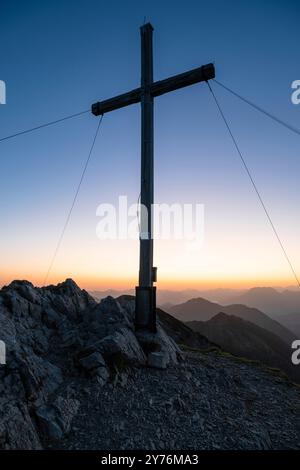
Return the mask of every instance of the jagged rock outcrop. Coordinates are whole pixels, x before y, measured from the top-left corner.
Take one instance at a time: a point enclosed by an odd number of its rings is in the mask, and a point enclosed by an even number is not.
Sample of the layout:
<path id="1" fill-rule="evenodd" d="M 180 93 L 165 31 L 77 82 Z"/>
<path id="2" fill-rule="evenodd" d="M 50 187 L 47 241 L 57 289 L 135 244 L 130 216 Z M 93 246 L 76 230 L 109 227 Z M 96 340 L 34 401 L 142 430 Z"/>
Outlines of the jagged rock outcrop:
<path id="1" fill-rule="evenodd" d="M 140 344 L 147 355 L 159 352 L 161 355 L 154 355 L 154 359 L 147 360 L 148 365 L 155 367 L 155 364 L 159 364 L 159 358 L 161 358 L 162 364 L 164 364 L 163 368 L 168 365 L 175 364 L 182 358 L 181 352 L 175 341 L 173 339 L 171 335 L 166 334 L 160 316 L 157 316 L 157 332 L 152 334 L 148 332 L 142 331 L 137 332 L 136 335 Z M 126 312 L 133 323 L 135 307 L 135 299 L 131 296 L 122 296 L 116 299 Z"/>
<path id="2" fill-rule="evenodd" d="M 6 365 L 0 365 L 0 448 L 38 449 L 42 447 L 41 438 L 60 438 L 70 431 L 72 418 L 76 415 L 79 406 L 75 397 L 69 396 L 68 385 L 81 379 L 94 381 L 102 385 L 108 380 L 124 380 L 126 367 L 147 365 L 147 351 L 134 332 L 134 311 L 131 304 L 121 306 L 119 302 L 110 296 L 98 303 L 85 291 L 80 289 L 72 279 L 68 279 L 56 286 L 37 288 L 27 281 L 15 281 L 0 290 L 0 339 L 5 342 L 7 352 Z M 179 349 L 160 327 L 157 337 L 157 349 L 169 354 L 168 363 L 175 363 L 180 356 Z M 21 426 L 24 431 L 21 437 L 18 430 Z"/>
<path id="3" fill-rule="evenodd" d="M 95 306 L 97 302 L 86 292 L 81 290 L 71 279 L 57 286 L 50 286 L 46 288 L 36 288 L 28 281 L 15 281 L 0 290 L 0 339 L 6 343 L 6 365 L 0 366 L 0 448 L 36 449 L 41 448 L 39 433 L 39 420 L 34 418 L 38 416 L 37 410 L 51 401 L 53 396 L 66 379 L 67 362 L 72 363 L 72 354 L 69 350 L 66 355 L 64 349 L 69 347 L 65 342 L 65 336 L 76 329 L 77 323 L 81 321 L 86 310 Z M 22 427 L 22 434 L 18 431 Z"/>

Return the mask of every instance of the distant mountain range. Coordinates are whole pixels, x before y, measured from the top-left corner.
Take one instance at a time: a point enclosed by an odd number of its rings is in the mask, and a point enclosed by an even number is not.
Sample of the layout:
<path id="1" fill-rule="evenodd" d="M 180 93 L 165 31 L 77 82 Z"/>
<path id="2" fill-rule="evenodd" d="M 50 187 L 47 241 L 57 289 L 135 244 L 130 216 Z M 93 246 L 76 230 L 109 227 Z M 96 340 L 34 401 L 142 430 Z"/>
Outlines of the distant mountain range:
<path id="1" fill-rule="evenodd" d="M 250 307 L 254 307 L 270 315 L 282 315 L 292 313 L 300 313 L 300 289 L 292 286 L 286 289 L 282 288 L 264 287 L 255 287 L 247 290 L 222 288 L 212 289 L 196 289 L 174 290 L 158 289 L 157 294 L 157 304 L 162 307 L 166 305 L 170 306 L 182 303 L 194 298 L 202 297 L 210 301 L 226 305 L 233 304 L 243 304 Z M 114 290 L 113 289 L 100 291 L 90 291 L 90 294 L 97 299 L 102 299 L 109 295 L 116 297 L 123 295 L 135 295 L 134 289 Z"/>
<path id="2" fill-rule="evenodd" d="M 283 325 L 290 330 L 294 332 L 294 334 L 298 336 L 299 339 L 300 337 L 300 313 L 290 313 L 283 315 L 279 315 L 276 317 L 278 322 L 279 322 Z"/>
<path id="3" fill-rule="evenodd" d="M 202 298 L 196 298 L 172 307 L 167 311 L 181 321 L 187 322 L 194 321 L 200 321 L 204 322 L 209 320 L 219 313 L 223 312 L 229 315 L 233 315 L 267 330 L 281 338 L 284 342 L 290 346 L 291 342 L 296 339 L 296 335 L 278 322 L 272 319 L 267 315 L 257 309 L 248 307 L 240 304 L 235 304 L 226 306 L 211 302 Z"/>
<path id="4" fill-rule="evenodd" d="M 111 296 L 115 298 L 125 295 L 134 295 L 134 289 L 116 290 L 112 289 L 109 289 L 105 290 L 90 290 L 89 292 L 92 297 L 98 301 L 99 301 L 108 296 Z"/>
<path id="5" fill-rule="evenodd" d="M 169 307 L 186 301 L 196 297 L 202 297 L 215 302 L 226 303 L 233 297 L 242 294 L 244 290 L 229 289 L 223 288 L 219 288 L 215 289 L 210 289 L 206 290 L 196 289 L 174 290 L 160 289 L 157 290 L 157 302 L 159 306 L 163 307 L 166 305 Z M 107 290 L 103 290 L 89 291 L 92 296 L 98 300 L 100 300 L 110 295 L 116 298 L 122 295 L 135 295 L 134 289 L 114 290 L 111 289 Z"/>
<path id="6" fill-rule="evenodd" d="M 186 319 L 179 317 L 182 321 L 195 320 L 200 320 L 205 321 L 221 311 L 238 316 L 246 320 L 251 321 L 260 326 L 267 329 L 285 339 L 291 339 L 282 330 L 278 332 L 278 322 L 287 329 L 291 330 L 295 336 L 300 337 L 300 292 L 299 288 L 291 286 L 288 289 L 267 287 L 257 287 L 247 290 L 242 290 L 221 288 L 204 290 L 198 289 L 189 289 L 176 291 L 170 290 L 158 289 L 157 294 L 157 304 L 164 310 L 174 314 L 189 313 L 190 308 L 192 317 Z M 93 297 L 98 301 L 109 295 L 116 297 L 125 294 L 134 295 L 134 289 L 121 291 L 117 290 L 95 291 L 90 292 Z M 197 319 L 197 314 L 192 303 L 198 298 L 202 298 L 204 305 L 200 308 L 202 317 Z M 192 301 L 181 311 L 180 304 L 189 303 L 187 302 Z M 271 319 L 276 321 L 277 325 L 270 323 Z M 205 301 L 210 303 L 214 305 L 206 304 Z M 268 319 L 264 315 L 268 315 Z"/>
<path id="7" fill-rule="evenodd" d="M 300 289 L 291 289 L 291 288 L 280 291 L 273 288 L 259 287 L 249 290 L 237 296 L 234 296 L 229 300 L 250 306 L 255 307 L 269 315 L 272 319 L 276 320 L 289 329 L 300 338 Z"/>
<path id="8" fill-rule="evenodd" d="M 187 325 L 197 332 L 203 335 L 210 341 L 217 344 L 224 350 L 229 352 L 234 355 L 254 360 L 257 360 L 270 366 L 279 368 L 283 370 L 293 378 L 299 381 L 300 374 L 300 370 L 291 363 L 291 350 L 290 346 L 275 334 L 253 323 L 233 315 L 228 315 L 221 312 L 205 322 L 197 321 L 188 322 Z"/>
<path id="9" fill-rule="evenodd" d="M 272 316 L 285 315 L 292 313 L 300 313 L 300 288 L 296 291 L 292 290 L 287 290 L 279 291 L 273 288 L 267 287 L 257 287 L 248 290 L 242 294 L 229 298 L 230 303 L 241 303 L 251 307 L 255 307 Z"/>

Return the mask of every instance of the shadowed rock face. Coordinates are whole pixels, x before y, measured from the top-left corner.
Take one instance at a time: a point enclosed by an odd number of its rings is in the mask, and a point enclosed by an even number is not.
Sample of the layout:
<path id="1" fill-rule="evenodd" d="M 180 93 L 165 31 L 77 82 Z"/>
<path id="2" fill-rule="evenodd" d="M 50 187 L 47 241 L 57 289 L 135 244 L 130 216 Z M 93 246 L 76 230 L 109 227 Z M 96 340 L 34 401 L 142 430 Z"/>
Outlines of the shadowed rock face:
<path id="1" fill-rule="evenodd" d="M 108 297 L 98 303 L 85 291 L 80 289 L 72 279 L 68 279 L 57 286 L 36 288 L 28 281 L 15 281 L 0 290 L 0 339 L 5 342 L 7 351 L 7 364 L 0 366 L 0 448 L 37 449 L 41 447 L 40 435 L 47 435 L 58 438 L 63 436 L 70 429 L 70 423 L 78 408 L 71 385 L 72 380 L 91 379 L 102 385 L 112 376 L 116 375 L 120 367 L 145 365 L 148 359 L 134 332 L 134 313 L 129 305 L 122 307 L 113 297 Z M 166 351 L 170 351 L 168 362 L 176 362 L 180 352 L 176 344 L 161 330 L 161 343 Z M 20 426 L 24 432 L 19 433 Z"/>
<path id="2" fill-rule="evenodd" d="M 81 291 L 73 281 L 68 280 L 64 283 L 46 288 L 36 288 L 30 283 L 26 281 L 15 281 L 0 290 L 0 332 L 1 338 L 6 344 L 7 357 L 5 366 L 0 366 L 0 448 L 36 449 L 41 447 L 38 429 L 35 420 L 31 418 L 37 410 L 46 403 L 64 381 L 66 366 L 72 362 L 70 351 L 71 346 L 75 352 L 79 344 L 79 336 L 76 332 L 75 325 L 80 322 L 86 309 L 93 308 L 96 303 L 87 292 Z"/>

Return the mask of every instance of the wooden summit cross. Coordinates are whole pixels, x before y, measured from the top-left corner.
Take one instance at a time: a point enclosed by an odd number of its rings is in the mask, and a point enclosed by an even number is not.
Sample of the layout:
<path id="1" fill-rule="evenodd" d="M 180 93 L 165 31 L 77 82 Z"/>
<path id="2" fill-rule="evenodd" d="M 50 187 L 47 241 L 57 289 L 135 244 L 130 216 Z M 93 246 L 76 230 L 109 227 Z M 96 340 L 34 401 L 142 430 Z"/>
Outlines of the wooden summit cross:
<path id="1" fill-rule="evenodd" d="M 147 216 L 141 218 L 140 237 L 140 251 L 139 284 L 136 288 L 135 315 L 135 323 L 136 329 L 144 329 L 152 332 L 156 332 L 156 289 L 153 285 L 156 280 L 156 270 L 153 266 L 153 245 L 152 208 L 154 197 L 153 175 L 154 171 L 153 158 L 153 144 L 154 140 L 153 131 L 153 110 L 154 98 L 163 94 L 200 82 L 215 78 L 215 68 L 211 63 L 175 76 L 159 81 L 153 82 L 153 53 L 152 40 L 153 28 L 151 24 L 147 23 L 140 28 L 141 36 L 141 86 L 131 91 L 103 101 L 92 104 L 92 113 L 96 116 L 136 103 L 141 103 L 141 194 L 140 198 L 141 204 L 147 211 Z"/>

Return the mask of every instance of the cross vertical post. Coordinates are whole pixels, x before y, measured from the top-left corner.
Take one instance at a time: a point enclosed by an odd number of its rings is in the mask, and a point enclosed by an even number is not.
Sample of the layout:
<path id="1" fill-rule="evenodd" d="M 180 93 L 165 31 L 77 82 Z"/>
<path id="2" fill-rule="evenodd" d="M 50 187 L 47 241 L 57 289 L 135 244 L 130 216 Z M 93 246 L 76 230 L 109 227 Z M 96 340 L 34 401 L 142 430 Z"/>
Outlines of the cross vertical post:
<path id="1" fill-rule="evenodd" d="M 153 82 L 153 49 L 152 42 L 153 28 L 151 24 L 147 23 L 140 28 L 141 38 L 141 189 L 140 246 L 139 284 L 136 288 L 136 312 L 135 323 L 137 329 L 145 329 L 155 331 L 156 327 L 156 289 L 153 285 L 154 276 L 153 263 L 153 236 L 152 213 L 152 207 L 154 200 L 154 115 L 154 100 L 151 94 L 151 86 Z"/>

